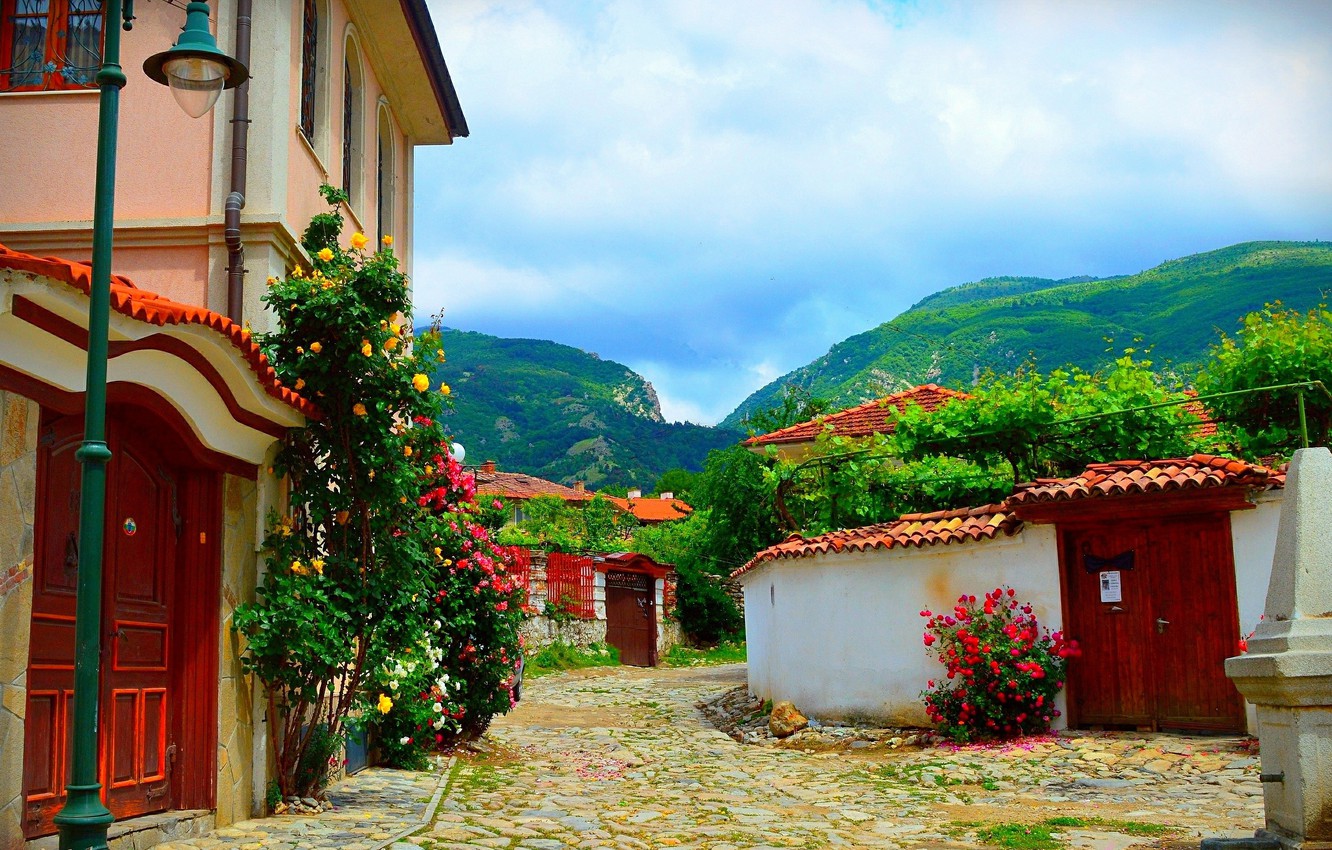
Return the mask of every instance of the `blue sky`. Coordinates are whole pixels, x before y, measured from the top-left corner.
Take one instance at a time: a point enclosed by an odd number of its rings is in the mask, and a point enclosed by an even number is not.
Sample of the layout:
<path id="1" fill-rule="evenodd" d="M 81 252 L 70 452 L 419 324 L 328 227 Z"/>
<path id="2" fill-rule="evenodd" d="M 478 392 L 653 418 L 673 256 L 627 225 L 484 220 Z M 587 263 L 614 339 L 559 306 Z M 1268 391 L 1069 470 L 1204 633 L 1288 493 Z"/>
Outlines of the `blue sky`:
<path id="1" fill-rule="evenodd" d="M 419 318 L 443 308 L 446 325 L 498 335 L 556 340 L 626 364 L 654 382 L 667 418 L 713 424 L 761 385 L 823 354 L 833 343 L 888 320 L 931 291 L 1003 273 L 1055 277 L 1132 273 L 1173 258 L 1252 239 L 1332 239 L 1332 2 L 1044 2 L 891 3 L 872 0 L 528 1 L 430 0 L 430 8 L 472 133 L 468 139 L 417 151 L 414 284 Z"/>

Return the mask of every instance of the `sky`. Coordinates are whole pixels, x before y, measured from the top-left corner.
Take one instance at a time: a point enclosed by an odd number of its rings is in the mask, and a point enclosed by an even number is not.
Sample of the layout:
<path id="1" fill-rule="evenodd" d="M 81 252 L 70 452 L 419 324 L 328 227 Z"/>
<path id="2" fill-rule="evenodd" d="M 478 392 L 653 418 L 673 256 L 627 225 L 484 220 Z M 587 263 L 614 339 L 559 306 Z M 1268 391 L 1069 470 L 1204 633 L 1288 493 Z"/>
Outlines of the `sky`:
<path id="1" fill-rule="evenodd" d="M 880 0 L 549 0 L 428 0 L 471 136 L 416 152 L 414 270 L 417 317 L 443 311 L 446 326 L 503 336 L 552 339 L 627 365 L 654 383 L 667 420 L 714 424 L 761 386 L 948 286 L 997 275 L 1071 276 L 1133 274 L 1163 261 L 1254 239 L 1332 239 L 1332 1 L 1092 2 L 884 2 Z"/>

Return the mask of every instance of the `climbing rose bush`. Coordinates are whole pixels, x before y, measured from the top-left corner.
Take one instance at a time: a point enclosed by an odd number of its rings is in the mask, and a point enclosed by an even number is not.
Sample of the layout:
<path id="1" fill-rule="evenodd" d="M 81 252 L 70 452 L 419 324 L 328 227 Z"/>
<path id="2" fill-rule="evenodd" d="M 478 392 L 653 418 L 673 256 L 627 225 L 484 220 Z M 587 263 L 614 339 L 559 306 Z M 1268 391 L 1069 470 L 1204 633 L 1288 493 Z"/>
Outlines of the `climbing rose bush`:
<path id="1" fill-rule="evenodd" d="M 1041 628 L 1030 604 L 1017 601 L 1014 589 L 1000 586 L 979 601 L 974 595 L 961 595 L 950 613 L 936 613 L 927 609 L 920 612 L 927 622 L 922 642 L 946 668 L 946 677 L 930 681 L 922 694 L 928 715 L 942 733 L 958 743 L 1043 733 L 1060 713 L 1054 706 L 1054 698 L 1064 684 L 1067 659 L 1081 654 L 1075 642 L 1067 640 L 1061 632 Z"/>

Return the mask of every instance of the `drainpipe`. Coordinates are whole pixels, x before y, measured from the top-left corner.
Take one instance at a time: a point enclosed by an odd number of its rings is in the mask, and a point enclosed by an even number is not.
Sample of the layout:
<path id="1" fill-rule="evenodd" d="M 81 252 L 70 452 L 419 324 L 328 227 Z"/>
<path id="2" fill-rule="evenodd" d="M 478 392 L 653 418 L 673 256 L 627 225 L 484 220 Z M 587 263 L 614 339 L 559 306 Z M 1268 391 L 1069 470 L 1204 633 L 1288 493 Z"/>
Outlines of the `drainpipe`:
<path id="1" fill-rule="evenodd" d="M 244 250 L 241 241 L 240 222 L 241 210 L 245 205 L 248 135 L 250 121 L 248 113 L 248 97 L 249 81 L 236 88 L 233 99 L 232 138 L 230 177 L 230 191 L 226 198 L 224 208 L 224 237 L 228 253 L 227 280 L 227 315 L 238 324 L 242 321 L 242 313 L 244 278 Z M 237 0 L 235 57 L 248 68 L 250 60 L 252 0 Z"/>

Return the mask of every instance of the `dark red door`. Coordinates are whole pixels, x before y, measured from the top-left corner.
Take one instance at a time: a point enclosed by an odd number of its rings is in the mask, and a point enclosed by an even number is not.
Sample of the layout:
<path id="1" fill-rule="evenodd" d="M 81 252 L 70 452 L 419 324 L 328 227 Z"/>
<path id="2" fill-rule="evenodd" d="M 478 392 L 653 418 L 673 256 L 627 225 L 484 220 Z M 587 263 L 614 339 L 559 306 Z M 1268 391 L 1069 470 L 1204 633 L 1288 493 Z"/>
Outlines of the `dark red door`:
<path id="1" fill-rule="evenodd" d="M 109 463 L 101 667 L 99 773 L 108 807 L 119 818 L 168 809 L 172 803 L 169 783 L 171 712 L 168 626 L 176 549 L 175 491 L 171 474 L 156 461 L 152 441 L 111 427 L 107 439 L 115 455 Z M 80 468 L 74 456 L 83 432 L 81 416 L 69 416 L 44 421 L 39 455 L 37 537 L 24 759 L 25 831 L 29 837 L 54 832 L 53 817 L 63 804 L 69 754 L 70 701 L 73 677 L 75 591 L 78 562 L 77 538 Z"/>
<path id="2" fill-rule="evenodd" d="M 619 650 L 622 664 L 636 666 L 655 666 L 656 622 L 652 575 L 618 570 L 607 570 L 606 578 L 607 643 Z"/>
<path id="3" fill-rule="evenodd" d="M 1068 680 L 1071 720 L 1080 726 L 1103 725 L 1237 732 L 1245 731 L 1244 701 L 1224 674 L 1224 659 L 1236 651 L 1238 627 L 1229 516 L 1223 515 L 1164 517 L 1151 524 L 1110 524 L 1063 533 L 1063 559 L 1068 631 L 1083 647 L 1083 654 L 1070 665 Z"/>

